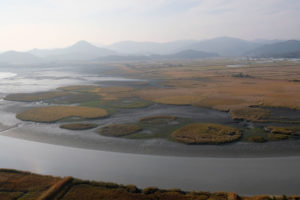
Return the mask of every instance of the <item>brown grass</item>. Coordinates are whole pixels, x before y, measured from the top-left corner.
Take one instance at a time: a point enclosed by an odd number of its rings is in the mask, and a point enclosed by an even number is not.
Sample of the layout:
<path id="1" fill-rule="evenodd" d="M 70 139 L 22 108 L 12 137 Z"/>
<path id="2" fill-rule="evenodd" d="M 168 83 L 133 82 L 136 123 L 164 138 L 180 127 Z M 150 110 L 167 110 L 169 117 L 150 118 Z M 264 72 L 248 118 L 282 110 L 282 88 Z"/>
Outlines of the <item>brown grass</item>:
<path id="1" fill-rule="evenodd" d="M 99 132 L 101 135 L 110 136 L 119 137 L 129 135 L 133 133 L 135 133 L 141 130 L 142 130 L 138 125 L 132 124 L 112 124 L 100 128 Z"/>
<path id="2" fill-rule="evenodd" d="M 180 67 L 168 67 L 157 63 L 156 73 L 153 72 L 153 78 L 158 74 L 165 80 L 164 85 L 172 88 L 147 88 L 135 92 L 141 98 L 159 103 L 167 104 L 186 105 L 194 105 L 227 111 L 233 109 L 237 106 L 248 107 L 252 105 L 271 107 L 283 107 L 295 109 L 300 109 L 300 83 L 289 80 L 300 80 L 300 75 L 299 64 L 287 62 L 270 63 L 266 64 L 253 63 L 247 63 L 248 67 L 234 68 L 230 68 L 219 65 L 222 64 L 232 64 L 236 61 L 221 60 L 217 61 L 193 62 L 186 62 Z M 139 69 L 141 74 L 152 73 L 153 66 L 148 68 L 146 64 L 145 66 L 135 66 L 135 69 Z M 240 115 L 239 117 L 244 117 L 250 120 L 259 118 L 262 113 L 258 114 L 257 109 L 250 110 L 253 116 Z M 238 78 L 232 77 L 232 74 L 241 74 L 247 74 L 256 78 L 250 79 Z M 139 74 L 135 72 L 135 77 Z"/>
<path id="3" fill-rule="evenodd" d="M 269 130 L 271 133 L 276 134 L 291 135 L 299 135 L 300 137 L 300 127 L 281 127 L 273 126 L 269 126 L 268 125 L 267 130 Z"/>
<path id="4" fill-rule="evenodd" d="M 8 193 L 4 193 L 0 194 L 1 199 L 3 199 L 16 196 L 20 198 L 17 199 L 22 199 L 26 200 L 33 199 L 37 199 L 43 192 L 56 183 L 56 182 L 61 179 L 49 176 L 42 176 L 25 172 L 21 172 L 13 170 L 0 169 L 0 191 L 5 191 Z M 12 198 L 10 199 L 14 199 L 16 198 Z M 7 194 L 10 193 L 12 194 Z"/>
<path id="5" fill-rule="evenodd" d="M 133 88 L 129 87 L 99 87 L 92 90 L 90 91 L 92 92 L 100 96 L 101 96 L 102 99 L 108 101 L 121 99 L 119 98 L 126 98 L 134 96 L 133 93 Z"/>
<path id="6" fill-rule="evenodd" d="M 72 177 L 66 177 L 62 179 L 57 182 L 49 188 L 49 189 L 42 193 L 42 195 L 36 200 L 50 200 L 54 198 L 52 197 L 55 197 L 57 193 L 59 193 L 60 189 L 61 191 L 63 187 L 70 183 L 73 179 Z"/>
<path id="7" fill-rule="evenodd" d="M 205 123 L 201 124 L 190 124 L 183 127 L 179 129 L 172 133 L 172 137 L 174 140 L 188 144 L 216 144 L 227 143 L 232 142 L 237 140 L 241 137 L 241 133 L 240 130 L 231 127 L 218 124 L 210 124 Z"/>
<path id="8" fill-rule="evenodd" d="M 60 128 L 72 130 L 84 130 L 91 129 L 97 127 L 97 125 L 96 124 L 86 123 L 71 123 L 69 124 L 64 124 L 60 126 Z"/>
<path id="9" fill-rule="evenodd" d="M 22 200 L 31 200 L 35 199 L 46 200 L 92 200 L 96 199 L 119 200 L 152 200 L 156 199 L 163 200 L 267 200 L 271 199 L 276 200 L 284 200 L 286 199 L 295 200 L 299 199 L 299 196 L 277 196 L 273 197 L 268 195 L 250 196 L 244 197 L 240 196 L 235 193 L 218 192 L 214 193 L 206 192 L 188 192 L 177 189 L 173 189 L 165 190 L 153 187 L 149 187 L 142 190 L 133 185 L 129 185 L 125 186 L 112 183 L 83 181 L 84 180 L 74 179 L 72 177 L 60 178 L 55 177 L 38 175 L 14 170 L 0 169 L 0 196 L 1 200 L 13 200 L 17 199 Z"/>
<path id="10" fill-rule="evenodd" d="M 262 120 L 267 117 L 269 116 L 269 111 L 261 108 L 245 107 L 237 107 L 230 109 L 229 113 L 232 118 L 238 120 L 243 119 L 249 121 L 258 121 Z"/>
<path id="11" fill-rule="evenodd" d="M 30 109 L 21 113 L 17 114 L 17 118 L 18 118 L 25 121 L 44 122 L 56 122 L 56 121 L 68 118 L 74 117 L 78 117 L 84 119 L 90 119 L 99 118 L 103 117 L 108 116 L 108 112 L 105 110 L 100 108 L 96 108 L 79 106 L 51 106 L 47 107 L 42 107 Z"/>
<path id="12" fill-rule="evenodd" d="M 268 134 L 268 140 L 274 141 L 281 140 L 285 140 L 289 138 L 287 135 L 283 134 L 275 134 L 272 133 Z"/>

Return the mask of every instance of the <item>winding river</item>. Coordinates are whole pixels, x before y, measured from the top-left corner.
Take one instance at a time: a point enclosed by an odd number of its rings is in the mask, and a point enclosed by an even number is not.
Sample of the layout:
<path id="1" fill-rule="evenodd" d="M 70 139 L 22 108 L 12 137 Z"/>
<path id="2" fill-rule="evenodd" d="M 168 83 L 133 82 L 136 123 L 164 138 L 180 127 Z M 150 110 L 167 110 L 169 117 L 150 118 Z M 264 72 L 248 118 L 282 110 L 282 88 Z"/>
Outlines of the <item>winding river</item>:
<path id="1" fill-rule="evenodd" d="M 80 136 L 65 132 L 69 137 L 64 138 L 60 135 L 53 136 L 65 141 L 60 145 L 56 145 L 30 141 L 28 140 L 38 140 L 33 138 L 25 140 L 21 139 L 21 135 L 26 135 L 26 130 L 32 134 L 39 128 L 49 133 L 56 129 L 56 125 L 51 125 L 47 128 L 42 124 L 29 124 L 20 127 L 21 122 L 15 119 L 15 114 L 6 110 L 8 102 L 0 101 L 0 127 L 2 131 L 0 137 L 0 168 L 10 168 L 58 176 L 72 176 L 84 179 L 115 182 L 123 184 L 135 184 L 140 187 L 153 186 L 164 188 L 181 188 L 185 190 L 220 191 L 232 191 L 242 194 L 286 194 L 286 195 L 299 193 L 300 177 L 300 156 L 294 156 L 246 157 L 242 155 L 236 156 L 240 147 L 226 147 L 237 153 L 224 157 L 212 157 L 215 147 L 203 146 L 193 152 L 203 151 L 206 156 L 187 157 L 182 155 L 172 156 L 167 153 L 163 156 L 112 152 L 108 149 L 92 150 L 78 148 L 84 141 L 80 140 Z M 22 75 L 12 72 L 0 73 L 0 86 L 2 97 L 9 92 L 24 92 L 52 89 L 62 85 L 79 84 L 87 84 L 91 81 L 97 81 L 101 79 L 94 75 L 80 75 L 75 73 L 69 74 L 51 69 L 46 70 L 42 72 L 34 72 L 35 77 L 31 77 L 30 72 Z M 181 144 L 171 144 L 158 141 L 161 153 L 165 146 L 169 145 L 175 149 L 182 147 L 184 151 L 189 151 Z M 67 147 L 63 145 L 73 137 L 72 143 L 79 142 L 77 147 Z M 147 147 L 152 147 L 152 140 L 143 144 L 142 148 L 147 152 Z M 175 111 L 171 106 L 160 108 L 159 105 L 153 105 L 168 112 Z M 220 113 L 220 119 L 227 123 L 231 123 L 225 114 Z M 10 108 L 18 107 L 19 102 L 10 102 Z M 203 115 L 208 116 L 208 110 L 199 108 L 199 112 L 203 112 Z M 105 144 L 114 143 L 110 140 L 101 139 Z M 93 142 L 95 137 L 91 132 L 88 136 Z M 295 148 L 299 150 L 299 143 L 295 143 Z M 248 148 L 247 144 L 241 144 L 244 148 Z M 120 119 L 122 112 L 115 118 Z M 154 112 L 152 108 L 148 108 L 149 112 Z M 122 147 L 120 142 L 114 144 Z M 17 134 L 18 129 L 23 134 Z M 192 108 L 180 108 L 186 110 Z M 6 136 L 20 137 L 15 138 Z"/>

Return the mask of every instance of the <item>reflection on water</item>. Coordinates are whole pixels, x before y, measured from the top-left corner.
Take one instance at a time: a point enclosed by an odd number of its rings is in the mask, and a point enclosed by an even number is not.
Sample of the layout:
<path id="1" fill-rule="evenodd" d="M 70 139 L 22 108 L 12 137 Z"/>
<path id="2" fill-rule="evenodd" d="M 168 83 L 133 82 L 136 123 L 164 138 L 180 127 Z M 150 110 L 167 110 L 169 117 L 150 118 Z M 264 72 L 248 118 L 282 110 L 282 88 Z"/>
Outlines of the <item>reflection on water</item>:
<path id="1" fill-rule="evenodd" d="M 299 167 L 300 169 L 300 157 L 272 158 L 196 158 L 170 157 L 143 155 L 117 153 L 88 150 L 58 146 L 27 141 L 0 136 L 0 168 L 13 168 L 23 170 L 27 170 L 38 173 L 60 176 L 74 176 L 83 179 L 110 181 L 125 184 L 135 184 L 141 187 L 151 186 L 149 185 L 165 188 L 182 188 L 186 190 L 233 191 L 243 194 L 259 194 L 263 193 L 274 194 L 295 194 L 299 192 L 300 178 Z"/>
<path id="2" fill-rule="evenodd" d="M 13 77 L 17 75 L 18 74 L 7 72 L 0 72 L 0 79 L 3 79 Z"/>
<path id="3" fill-rule="evenodd" d="M 50 68 L 46 69 L 42 69 L 34 71 L 30 70 L 16 73 L 8 72 L 0 72 L 0 93 L 12 93 L 29 92 L 44 91 L 54 89 L 61 86 L 72 85 L 77 85 L 92 84 L 98 81 L 142 81 L 135 79 L 128 79 L 120 77 L 103 77 L 99 74 L 95 74 L 79 72 L 66 71 L 66 69 L 61 69 L 57 70 Z"/>

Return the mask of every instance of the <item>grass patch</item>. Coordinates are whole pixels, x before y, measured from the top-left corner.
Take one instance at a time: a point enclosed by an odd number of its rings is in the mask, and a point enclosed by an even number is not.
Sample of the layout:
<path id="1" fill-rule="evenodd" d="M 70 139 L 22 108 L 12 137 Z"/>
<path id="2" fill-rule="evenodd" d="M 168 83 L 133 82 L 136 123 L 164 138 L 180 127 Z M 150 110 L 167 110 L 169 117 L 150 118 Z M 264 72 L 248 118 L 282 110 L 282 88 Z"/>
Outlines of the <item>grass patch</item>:
<path id="1" fill-rule="evenodd" d="M 162 116 L 153 116 L 142 118 L 139 120 L 138 124 L 142 129 L 143 130 L 138 132 L 127 136 L 125 136 L 125 138 L 132 139 L 151 139 L 160 138 L 169 140 L 173 140 L 171 136 L 174 131 L 180 128 L 185 125 L 194 122 L 190 119 L 180 118 L 178 118 L 174 116 L 164 115 L 160 115 Z"/>
<path id="2" fill-rule="evenodd" d="M 84 93 L 80 92 L 82 93 L 70 93 L 65 95 L 50 99 L 45 100 L 46 103 L 59 104 L 73 104 L 87 102 L 91 101 L 100 100 L 100 97 L 95 94 L 91 93 Z"/>
<path id="3" fill-rule="evenodd" d="M 50 107 L 45 107 L 33 108 L 20 113 L 16 116 L 17 118 L 22 120 L 24 121 L 45 122 L 55 122 L 60 120 L 74 117 L 78 117 L 82 119 L 92 119 L 104 117 L 108 116 L 108 112 L 106 110 L 99 108 L 94 108 L 79 106 L 48 106 Z"/>
<path id="4" fill-rule="evenodd" d="M 59 178 L 55 178 L 50 176 L 42 176 L 26 172 L 22 172 L 11 170 L 2 170 L 1 168 L 0 173 L 0 198 L 3 199 L 18 199 L 22 200 L 37 199 L 46 190 L 60 180 Z M 11 197 L 13 198 L 8 198 Z"/>
<path id="5" fill-rule="evenodd" d="M 268 110 L 260 108 L 246 107 L 240 107 L 231 109 L 229 113 L 232 118 L 232 119 L 239 120 L 243 120 L 252 121 L 254 122 L 263 120 L 263 119 L 268 117 L 270 113 Z"/>
<path id="6" fill-rule="evenodd" d="M 191 105 L 196 103 L 200 101 L 199 97 L 197 96 L 171 96 L 167 97 L 163 97 L 156 99 L 153 100 L 154 102 L 163 104 L 178 105 Z"/>
<path id="7" fill-rule="evenodd" d="M 59 127 L 61 128 L 71 130 L 85 130 L 95 128 L 97 127 L 97 124 L 85 123 L 72 123 L 68 124 L 64 124 Z"/>
<path id="8" fill-rule="evenodd" d="M 3 98 L 6 100 L 13 101 L 17 101 L 30 102 L 39 101 L 56 98 L 57 97 L 65 96 L 71 94 L 67 92 L 55 91 L 50 91 L 52 92 L 48 92 L 30 93 L 22 93 L 10 94 Z"/>
<path id="9" fill-rule="evenodd" d="M 282 127 L 272 126 L 268 126 L 267 129 L 268 130 L 272 133 L 274 134 L 278 134 L 289 135 L 300 136 L 300 127 Z"/>
<path id="10" fill-rule="evenodd" d="M 275 134 L 271 133 L 269 134 L 268 135 L 268 140 L 271 141 L 285 140 L 289 138 L 289 136 L 284 134 Z"/>
<path id="11" fill-rule="evenodd" d="M 109 125 L 102 127 L 99 129 L 99 133 L 102 135 L 108 136 L 119 137 L 129 135 L 137 132 L 142 130 L 140 126 L 133 124 L 112 124 L 110 125 Z"/>
<path id="12" fill-rule="evenodd" d="M 253 128 L 251 129 L 245 129 L 243 132 L 243 141 L 247 141 L 259 143 L 262 143 L 270 141 L 276 141 L 289 139 L 290 137 L 291 136 L 280 133 L 276 132 L 277 133 L 272 133 L 270 130 L 270 128 Z"/>
<path id="13" fill-rule="evenodd" d="M 218 124 L 201 123 L 199 124 L 190 124 L 183 127 L 179 129 L 172 133 L 172 137 L 174 140 L 188 144 L 220 144 L 232 142 L 238 140 L 241 136 L 241 131 L 235 128 Z"/>

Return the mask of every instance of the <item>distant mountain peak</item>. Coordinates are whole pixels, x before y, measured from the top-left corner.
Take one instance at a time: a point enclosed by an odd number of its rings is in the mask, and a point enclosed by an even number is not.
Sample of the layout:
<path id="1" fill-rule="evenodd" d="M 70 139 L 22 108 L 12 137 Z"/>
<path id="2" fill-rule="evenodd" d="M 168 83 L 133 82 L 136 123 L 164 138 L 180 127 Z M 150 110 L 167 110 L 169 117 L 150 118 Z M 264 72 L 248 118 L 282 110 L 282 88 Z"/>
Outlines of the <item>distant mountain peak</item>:
<path id="1" fill-rule="evenodd" d="M 84 40 L 81 40 L 77 42 L 70 47 L 76 47 L 80 48 L 85 47 L 89 47 L 94 46 L 88 42 Z"/>

